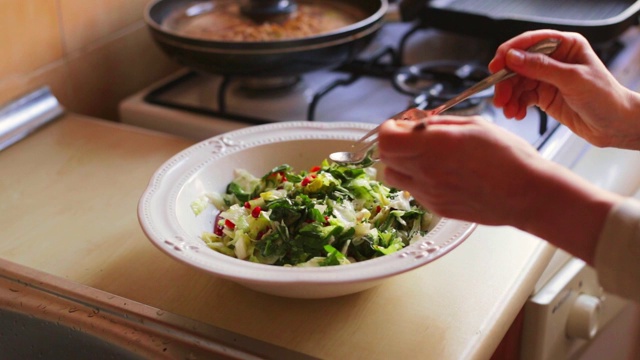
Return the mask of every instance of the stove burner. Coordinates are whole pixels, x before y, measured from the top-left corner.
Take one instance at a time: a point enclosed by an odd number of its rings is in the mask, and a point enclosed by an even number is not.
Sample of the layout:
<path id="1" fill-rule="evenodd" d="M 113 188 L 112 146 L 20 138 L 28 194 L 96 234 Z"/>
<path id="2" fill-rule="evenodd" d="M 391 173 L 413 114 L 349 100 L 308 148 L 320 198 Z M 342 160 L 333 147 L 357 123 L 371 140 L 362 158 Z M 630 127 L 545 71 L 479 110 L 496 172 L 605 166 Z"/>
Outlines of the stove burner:
<path id="1" fill-rule="evenodd" d="M 446 61 L 431 61 L 404 67 L 398 70 L 393 78 L 393 85 L 399 92 L 415 96 L 411 105 L 423 109 L 435 108 L 491 74 L 485 67 L 474 63 L 444 60 Z M 487 99 L 493 95 L 492 88 L 477 94 L 471 98 L 464 101 L 450 109 L 448 113 L 457 113 L 464 115 L 479 113 L 485 105 Z"/>
<path id="2" fill-rule="evenodd" d="M 217 90 L 217 103 L 218 109 L 221 114 L 228 114 L 230 105 L 230 99 L 256 99 L 285 98 L 291 94 L 296 94 L 297 90 L 297 85 L 301 83 L 301 76 L 281 77 L 269 77 L 261 78 L 224 76 L 221 81 Z"/>
<path id="3" fill-rule="evenodd" d="M 268 77 L 260 78 L 246 77 L 236 78 L 240 89 L 253 93 L 265 92 L 266 93 L 273 91 L 292 89 L 300 80 L 300 76 L 292 76 L 290 77 Z"/>

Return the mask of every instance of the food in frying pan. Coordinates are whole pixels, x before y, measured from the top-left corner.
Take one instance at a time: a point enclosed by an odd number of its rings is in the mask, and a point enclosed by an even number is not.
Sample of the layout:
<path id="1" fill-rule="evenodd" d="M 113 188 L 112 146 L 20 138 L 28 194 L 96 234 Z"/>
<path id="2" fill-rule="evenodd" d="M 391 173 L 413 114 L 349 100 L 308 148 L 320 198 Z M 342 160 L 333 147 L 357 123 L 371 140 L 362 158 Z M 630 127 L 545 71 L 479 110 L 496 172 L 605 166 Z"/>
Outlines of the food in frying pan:
<path id="1" fill-rule="evenodd" d="M 335 2 L 299 3 L 296 11 L 285 21 L 281 23 L 256 23 L 241 14 L 240 5 L 235 1 L 215 1 L 207 11 L 196 12 L 192 14 L 189 10 L 173 14 L 166 19 L 162 25 L 169 30 L 181 36 L 213 41 L 238 42 L 258 42 L 288 40 L 308 37 L 331 32 L 358 22 L 366 17 L 361 11 L 348 5 Z"/>

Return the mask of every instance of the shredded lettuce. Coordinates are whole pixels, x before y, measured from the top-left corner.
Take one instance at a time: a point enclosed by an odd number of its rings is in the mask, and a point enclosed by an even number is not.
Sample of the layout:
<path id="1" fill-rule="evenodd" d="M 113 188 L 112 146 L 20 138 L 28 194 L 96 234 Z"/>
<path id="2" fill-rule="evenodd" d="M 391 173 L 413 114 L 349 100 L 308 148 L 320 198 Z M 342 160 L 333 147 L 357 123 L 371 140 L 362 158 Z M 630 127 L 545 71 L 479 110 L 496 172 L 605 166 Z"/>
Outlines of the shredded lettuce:
<path id="1" fill-rule="evenodd" d="M 260 178 L 242 169 L 235 170 L 235 179 L 228 184 L 224 193 L 205 194 L 190 204 L 196 217 L 208 208 L 209 204 L 214 205 L 216 218 L 212 231 L 203 233 L 201 237 L 208 247 L 223 254 L 254 262 L 284 266 L 331 266 L 348 264 L 394 253 L 425 235 L 433 215 L 417 204 L 408 192 L 388 187 L 375 179 L 376 168 L 334 164 L 324 160 L 321 165 L 306 171 L 295 172 L 289 165 L 284 164 L 274 168 Z"/>

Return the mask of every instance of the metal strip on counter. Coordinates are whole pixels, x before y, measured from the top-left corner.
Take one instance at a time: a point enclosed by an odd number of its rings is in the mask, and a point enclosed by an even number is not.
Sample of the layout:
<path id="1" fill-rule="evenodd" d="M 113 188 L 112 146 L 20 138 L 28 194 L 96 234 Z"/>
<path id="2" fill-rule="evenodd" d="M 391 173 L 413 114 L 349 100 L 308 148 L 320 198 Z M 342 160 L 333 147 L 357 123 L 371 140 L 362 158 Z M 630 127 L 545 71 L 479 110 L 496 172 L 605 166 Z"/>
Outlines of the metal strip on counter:
<path id="1" fill-rule="evenodd" d="M 24 138 L 39 128 L 63 114 L 64 109 L 57 99 L 51 92 L 50 88 L 45 86 L 9 103 L 0 109 L 0 151 L 1 151 Z"/>
<path id="2" fill-rule="evenodd" d="M 137 302 L 0 258 L 0 336 L 0 348 L 3 352 L 2 359 L 46 358 L 151 359 L 226 359 L 251 360 L 272 359 L 313 360 L 317 358 L 270 343 L 236 333 Z"/>

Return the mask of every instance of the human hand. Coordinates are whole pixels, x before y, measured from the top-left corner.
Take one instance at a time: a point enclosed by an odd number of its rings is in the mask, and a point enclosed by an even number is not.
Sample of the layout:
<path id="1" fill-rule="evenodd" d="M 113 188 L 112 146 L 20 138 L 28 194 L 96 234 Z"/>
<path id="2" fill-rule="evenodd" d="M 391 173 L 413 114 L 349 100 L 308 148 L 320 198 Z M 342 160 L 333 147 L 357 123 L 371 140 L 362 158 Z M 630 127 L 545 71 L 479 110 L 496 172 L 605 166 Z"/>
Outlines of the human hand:
<path id="1" fill-rule="evenodd" d="M 526 115 L 527 107 L 536 105 L 580 136 L 597 146 L 613 146 L 640 150 L 640 122 L 637 115 L 640 111 L 640 96 L 624 87 L 617 81 L 598 57 L 584 37 L 579 34 L 549 30 L 541 30 L 524 33 L 506 42 L 499 47 L 494 58 L 489 65 L 490 71 L 495 72 L 506 67 L 520 75 L 496 85 L 494 100 L 494 105 L 502 108 L 506 117 L 520 119 Z M 562 40 L 558 48 L 551 56 L 529 53 L 523 50 L 545 38 L 553 38 Z"/>
<path id="2" fill-rule="evenodd" d="M 414 123 L 406 121 L 388 121 L 383 123 L 378 136 L 380 157 L 385 164 L 384 180 L 391 185 L 409 191 L 417 201 L 441 216 L 449 217 L 492 225 L 513 224 L 521 222 L 513 216 L 519 213 L 516 209 L 527 206 L 531 201 L 531 169 L 543 160 L 535 149 L 522 139 L 509 132 L 490 123 L 482 117 L 437 116 L 425 119 L 426 129 L 418 131 L 412 130 Z"/>
<path id="3" fill-rule="evenodd" d="M 385 165 L 384 180 L 387 184 L 410 192 L 417 201 L 428 209 L 441 216 L 489 225 L 510 225 L 540 237 L 592 263 L 595 248 L 604 220 L 613 205 L 623 200 L 620 196 L 600 189 L 562 166 L 545 159 L 526 141 L 478 116 L 470 117 L 435 116 L 423 120 L 427 126 L 421 130 L 413 130 L 414 122 L 389 120 L 382 124 L 378 136 L 379 155 Z"/>

